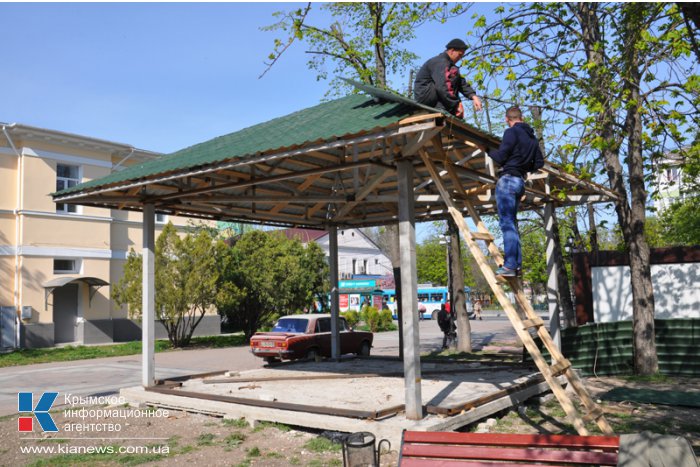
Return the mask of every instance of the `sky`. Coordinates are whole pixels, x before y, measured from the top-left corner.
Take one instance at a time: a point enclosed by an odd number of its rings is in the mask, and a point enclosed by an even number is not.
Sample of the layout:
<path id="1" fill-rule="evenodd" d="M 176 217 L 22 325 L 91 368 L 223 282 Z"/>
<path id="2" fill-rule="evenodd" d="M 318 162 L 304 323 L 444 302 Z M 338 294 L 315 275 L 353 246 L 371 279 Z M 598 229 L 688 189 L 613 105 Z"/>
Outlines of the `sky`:
<path id="1" fill-rule="evenodd" d="M 306 68 L 308 57 L 302 43 L 294 44 L 262 79 L 257 78 L 265 69 L 265 61 L 280 33 L 261 31 L 261 27 L 274 23 L 273 12 L 298 7 L 304 4 L 284 3 L 0 3 L 0 28 L 3 32 L 2 63 L 0 70 L 0 122 L 25 124 L 128 144 L 140 149 L 168 153 L 259 123 L 315 105 L 324 98 L 329 82 L 316 80 L 315 72 Z M 420 27 L 409 47 L 421 57 L 416 66 L 443 50 L 446 43 L 454 37 L 465 38 L 471 19 L 469 13 L 444 25 L 436 24 Z"/>
<path id="2" fill-rule="evenodd" d="M 0 29 L 3 33 L 0 73 L 0 123 L 17 123 L 82 135 L 130 145 L 143 150 L 168 153 L 318 104 L 326 94 L 329 82 L 316 80 L 316 72 L 307 68 L 308 55 L 302 43 L 295 43 L 262 79 L 258 78 L 266 68 L 265 62 L 279 33 L 260 30 L 275 22 L 273 12 L 301 7 L 304 3 L 0 3 Z M 408 47 L 419 56 L 415 66 L 442 51 L 449 39 L 466 37 L 473 12 L 496 4 L 478 4 L 466 14 L 442 24 L 428 24 L 418 28 Z M 421 242 L 435 230 L 430 224 L 417 226 L 417 238 Z"/>

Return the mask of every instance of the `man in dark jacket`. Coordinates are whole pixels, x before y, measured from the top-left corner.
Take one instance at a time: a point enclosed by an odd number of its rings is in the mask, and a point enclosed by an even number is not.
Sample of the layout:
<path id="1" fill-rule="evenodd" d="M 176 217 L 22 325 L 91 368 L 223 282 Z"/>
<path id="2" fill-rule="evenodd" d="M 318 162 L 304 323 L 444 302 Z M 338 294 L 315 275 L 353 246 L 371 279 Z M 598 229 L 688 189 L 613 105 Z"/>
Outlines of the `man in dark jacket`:
<path id="1" fill-rule="evenodd" d="M 535 172 L 544 165 L 544 159 L 537 139 L 532 128 L 522 121 L 522 111 L 516 105 L 506 111 L 506 122 L 509 127 L 505 132 L 499 149 L 488 155 L 501 167 L 498 174 L 499 178 L 496 187 L 496 197 L 499 221 L 503 236 L 505 257 L 503 266 L 496 271 L 497 275 L 508 277 L 516 276 L 522 265 L 522 258 L 520 240 L 517 222 L 517 215 L 520 199 L 524 192 L 525 180 L 529 172 Z"/>
<path id="2" fill-rule="evenodd" d="M 420 103 L 446 111 L 460 118 L 464 118 L 464 110 L 459 95 L 460 93 L 472 100 L 475 110 L 481 110 L 482 106 L 479 98 L 474 90 L 461 75 L 456 64 L 464 55 L 467 47 L 463 40 L 454 39 L 446 45 L 446 51 L 427 61 L 417 73 L 414 85 L 414 97 Z"/>
<path id="3" fill-rule="evenodd" d="M 443 303 L 439 312 L 437 316 L 437 321 L 440 328 L 443 333 L 443 340 L 442 349 L 447 349 L 449 345 L 455 341 L 456 333 L 455 334 L 456 327 L 450 313 L 446 308 L 446 304 Z"/>

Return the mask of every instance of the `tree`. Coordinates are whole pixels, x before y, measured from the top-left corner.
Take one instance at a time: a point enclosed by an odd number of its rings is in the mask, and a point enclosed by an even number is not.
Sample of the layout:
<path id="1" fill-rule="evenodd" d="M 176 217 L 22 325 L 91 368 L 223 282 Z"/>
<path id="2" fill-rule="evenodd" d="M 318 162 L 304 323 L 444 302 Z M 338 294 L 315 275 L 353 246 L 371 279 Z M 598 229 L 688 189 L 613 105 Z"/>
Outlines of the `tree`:
<path id="1" fill-rule="evenodd" d="M 239 237 L 231 247 L 233 260 L 224 272 L 223 282 L 228 284 L 229 292 L 218 303 L 220 312 L 235 328 L 242 329 L 247 340 L 262 326 L 272 324 L 278 317 L 313 309 L 316 301 L 327 302 L 328 286 L 328 268 L 323 251 L 315 242 L 304 246 L 297 240 L 291 240 L 277 232 L 251 231 Z"/>
<path id="2" fill-rule="evenodd" d="M 336 78 L 351 76 L 364 83 L 384 88 L 388 87 L 387 74 L 404 72 L 417 58 L 416 54 L 401 46 L 415 37 L 415 30 L 426 22 L 438 20 L 443 22 L 466 11 L 466 5 L 456 4 L 449 7 L 444 3 L 419 3 L 347 2 L 314 4 L 310 2 L 303 8 L 273 14 L 279 21 L 262 29 L 272 31 L 281 31 L 285 37 L 275 39 L 273 52 L 268 56 L 267 68 L 261 77 L 276 63 L 294 42 L 304 42 L 308 48 L 306 52 L 311 55 L 307 65 L 317 73 L 317 79 L 327 79 L 326 61 L 330 61 L 334 65 L 329 93 L 344 93 L 348 90 L 347 85 Z M 324 24 L 323 14 L 315 15 L 312 7 L 331 16 L 331 24 Z"/>
<path id="3" fill-rule="evenodd" d="M 331 24 L 325 26 L 322 17 L 314 18 L 310 1 L 306 6 L 292 11 L 275 13 L 278 22 L 263 29 L 273 31 L 281 31 L 286 38 L 274 40 L 274 49 L 268 56 L 267 68 L 261 77 L 273 66 L 294 42 L 305 42 L 312 57 L 307 65 L 317 73 L 317 79 L 326 79 L 328 75 L 325 66 L 327 60 L 336 65 L 333 74 L 337 77 L 350 77 L 381 88 L 388 88 L 387 73 L 405 72 L 417 56 L 401 46 L 414 37 L 416 29 L 428 21 L 443 21 L 466 12 L 468 5 L 456 4 L 449 7 L 446 3 L 384 3 L 380 2 L 334 3 L 320 4 L 319 10 L 329 13 L 332 18 Z M 401 296 L 401 286 L 398 225 L 392 224 L 383 229 L 385 252 L 392 263 L 397 297 Z M 340 94 L 347 90 L 343 82 L 336 79 L 330 85 L 328 93 Z M 400 356 L 403 349 L 402 333 L 400 329 Z M 402 315 L 401 299 L 398 299 L 398 314 Z"/>
<path id="4" fill-rule="evenodd" d="M 430 283 L 436 285 L 443 285 L 447 284 L 447 273 L 446 252 L 445 245 L 441 244 L 438 237 L 430 237 L 421 244 L 416 245 L 416 264 L 418 283 Z"/>
<path id="5" fill-rule="evenodd" d="M 187 235 L 181 238 L 172 223 L 168 223 L 156 241 L 155 262 L 155 302 L 156 316 L 166 329 L 170 342 L 176 347 L 188 346 L 195 329 L 207 311 L 211 309 L 216 299 L 218 282 L 220 276 L 218 262 L 227 253 L 223 243 L 213 241 L 210 235 L 204 230 L 195 235 Z M 139 318 L 142 313 L 142 257 L 131 250 L 127 258 L 122 277 L 113 289 L 112 295 L 117 304 L 128 306 L 130 316 Z"/>
<path id="6" fill-rule="evenodd" d="M 546 242 L 544 230 L 542 226 L 539 222 L 520 222 L 521 240 L 521 245 L 523 261 L 527 266 L 523 271 L 523 281 L 529 283 L 535 294 L 545 293 L 547 281 L 546 256 Z"/>
<path id="7" fill-rule="evenodd" d="M 689 197 L 674 203 L 662 212 L 660 216 L 660 224 L 661 236 L 667 245 L 680 245 L 687 246 L 700 245 L 700 209 L 698 209 L 698 197 Z"/>
<path id="8" fill-rule="evenodd" d="M 676 5 L 660 3 L 532 3 L 507 11 L 500 5 L 495 12 L 499 17 L 488 25 L 485 16 L 477 19 L 475 35 L 484 39 L 470 50 L 471 59 L 466 62 L 479 70 L 473 81 L 483 85 L 486 75 L 502 77 L 507 82 L 508 92 L 526 97 L 528 101 L 558 111 L 559 119 L 556 129 L 558 135 L 576 137 L 576 143 L 591 147 L 602 161 L 609 185 L 618 197 L 616 212 L 630 260 L 633 299 L 634 357 L 635 371 L 641 375 L 657 372 L 658 365 L 654 340 L 654 301 L 650 269 L 649 248 L 644 236 L 646 196 L 645 169 L 653 157 L 659 157 L 670 149 L 683 150 L 690 126 L 697 125 L 700 79 L 693 71 L 695 61 L 687 38 L 688 32 Z M 581 176 L 592 176 L 592 163 L 567 168 Z M 560 143 L 559 149 L 564 153 L 575 151 L 576 145 Z"/>

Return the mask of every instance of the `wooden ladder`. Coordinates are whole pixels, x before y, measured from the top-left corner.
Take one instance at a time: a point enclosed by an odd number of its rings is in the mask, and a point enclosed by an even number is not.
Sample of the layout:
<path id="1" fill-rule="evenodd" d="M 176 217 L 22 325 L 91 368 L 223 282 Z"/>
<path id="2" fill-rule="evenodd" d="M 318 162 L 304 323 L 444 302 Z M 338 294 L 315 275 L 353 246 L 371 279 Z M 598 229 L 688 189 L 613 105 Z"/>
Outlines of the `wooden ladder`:
<path id="1" fill-rule="evenodd" d="M 604 434 L 613 434 L 612 429 L 605 418 L 602 410 L 590 395 L 569 361 L 562 355 L 545 326 L 543 321 L 535 312 L 524 294 L 521 279 L 517 277 L 504 278 L 495 274 L 477 241 L 485 241 L 490 254 L 497 264 L 503 264 L 503 258 L 490 233 L 472 204 L 462 195 L 465 191 L 461 182 L 448 158 L 443 153 L 441 158 L 444 163 L 446 171 L 455 190 L 476 226 L 478 231 L 470 231 L 461 212 L 455 205 L 453 198 L 447 189 L 430 155 L 424 148 L 419 153 L 449 211 L 478 265 L 522 342 L 577 431 L 581 435 L 589 435 L 584 423 L 594 420 Z M 564 375 L 574 391 L 578 396 L 587 413 L 583 418 L 557 377 Z M 534 330 L 553 359 L 551 366 L 545 359 L 536 344 L 529 330 Z M 520 309 L 516 308 L 506 295 L 501 284 L 506 282 L 510 285 Z M 442 146 L 436 143 L 437 150 L 441 153 Z"/>

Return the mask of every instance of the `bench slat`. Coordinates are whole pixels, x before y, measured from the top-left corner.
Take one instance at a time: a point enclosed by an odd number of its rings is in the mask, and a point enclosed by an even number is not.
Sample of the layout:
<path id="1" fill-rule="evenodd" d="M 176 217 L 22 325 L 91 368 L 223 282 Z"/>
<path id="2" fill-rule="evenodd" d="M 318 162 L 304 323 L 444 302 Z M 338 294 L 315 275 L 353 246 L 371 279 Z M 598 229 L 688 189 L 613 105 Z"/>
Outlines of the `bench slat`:
<path id="1" fill-rule="evenodd" d="M 436 459 L 425 459 L 407 458 L 401 460 L 400 465 L 402 467 L 497 467 L 500 465 L 490 462 L 470 461 L 458 460 Z M 516 467 L 543 467 L 542 464 L 516 463 L 518 464 L 508 464 L 509 466 Z"/>
<path id="2" fill-rule="evenodd" d="M 435 432 L 404 431 L 403 437 L 404 443 L 417 443 L 467 445 L 485 445 L 519 447 L 553 447 L 579 449 L 598 449 L 609 452 L 617 452 L 619 445 L 619 436 L 591 436 L 535 434 L 515 434 L 481 433 Z"/>
<path id="3" fill-rule="evenodd" d="M 403 457 L 419 457 L 449 459 L 513 461 L 520 460 L 531 462 L 543 462 L 561 464 L 591 464 L 616 466 L 618 458 L 616 453 L 588 451 L 576 451 L 557 449 L 525 448 L 487 447 L 417 444 L 410 444 L 405 441 L 401 451 Z"/>

